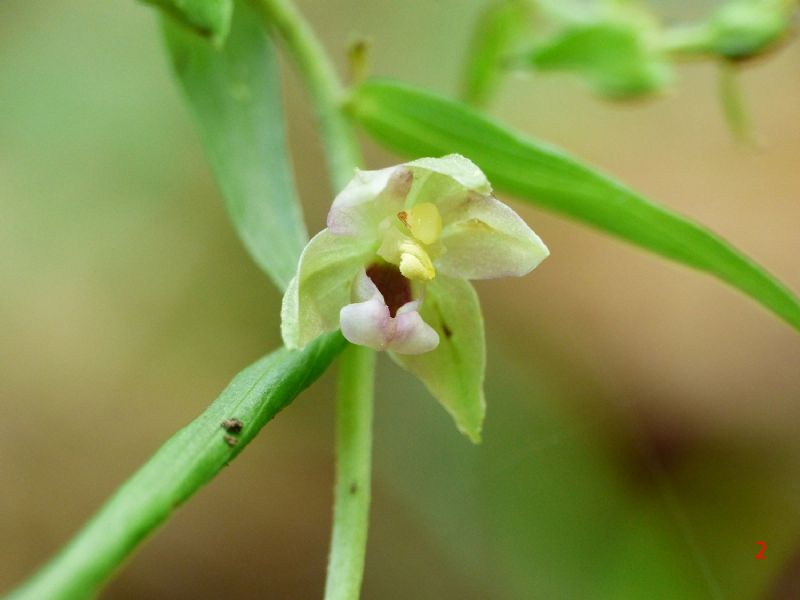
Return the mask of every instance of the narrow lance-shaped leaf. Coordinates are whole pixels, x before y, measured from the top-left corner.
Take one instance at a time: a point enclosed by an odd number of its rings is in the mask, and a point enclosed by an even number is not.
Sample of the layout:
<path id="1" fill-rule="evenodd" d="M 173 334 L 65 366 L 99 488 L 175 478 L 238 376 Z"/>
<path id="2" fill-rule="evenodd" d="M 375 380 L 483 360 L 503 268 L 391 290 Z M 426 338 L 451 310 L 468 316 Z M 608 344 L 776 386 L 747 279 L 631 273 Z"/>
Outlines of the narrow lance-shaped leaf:
<path id="1" fill-rule="evenodd" d="M 401 153 L 414 156 L 460 153 L 472 159 L 486 174 L 496 187 L 531 202 L 589 224 L 663 256 L 709 273 L 746 293 L 796 328 L 800 330 L 800 302 L 789 290 L 757 264 L 710 231 L 646 199 L 610 178 L 584 165 L 561 151 L 528 138 L 457 102 L 400 84 L 384 81 L 370 81 L 353 90 L 349 105 L 352 115 L 373 137 Z"/>
<path id="2" fill-rule="evenodd" d="M 231 218 L 241 239 L 255 261 L 281 289 L 285 289 L 294 273 L 298 259 L 307 239 L 288 154 L 275 53 L 256 16 L 245 2 L 236 4 L 231 31 L 223 47 L 219 50 L 166 17 L 164 21 L 165 35 L 176 75 L 183 88 L 195 118 L 201 137 Z"/>
<path id="3" fill-rule="evenodd" d="M 7 600 L 77 600 L 94 597 L 98 588 L 145 537 L 169 517 L 176 508 L 225 467 L 255 436 L 265 424 L 324 372 L 346 343 L 338 332 L 321 336 L 300 351 L 277 350 L 264 357 L 238 374 L 216 400 L 202 414 L 167 441 L 146 464 L 125 483 L 117 491 L 60 553 L 31 579 L 12 593 Z"/>
<path id="4" fill-rule="evenodd" d="M 195 34 L 212 39 L 215 44 L 222 44 L 229 32 L 233 10 L 233 0 L 140 0 L 144 3 L 157 6 L 173 17 L 186 27 L 192 30 Z"/>

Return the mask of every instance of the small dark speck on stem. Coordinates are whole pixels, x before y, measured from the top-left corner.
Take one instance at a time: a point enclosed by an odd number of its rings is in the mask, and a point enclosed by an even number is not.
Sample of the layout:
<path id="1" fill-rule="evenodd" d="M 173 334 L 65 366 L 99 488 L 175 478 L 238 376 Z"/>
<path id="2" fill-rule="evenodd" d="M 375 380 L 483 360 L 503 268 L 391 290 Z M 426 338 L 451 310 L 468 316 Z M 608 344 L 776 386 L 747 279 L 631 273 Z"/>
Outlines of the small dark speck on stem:
<path id="1" fill-rule="evenodd" d="M 448 326 L 444 323 L 442 323 L 442 326 L 443 332 L 446 338 L 450 339 L 452 335 L 452 332 Z"/>
<path id="2" fill-rule="evenodd" d="M 224 435 L 224 440 L 227 444 L 227 445 L 232 447 L 237 445 L 238 443 L 238 439 L 230 435 Z"/>
<path id="3" fill-rule="evenodd" d="M 357 483 L 353 482 L 354 483 L 351 483 L 349 488 L 349 492 L 351 495 L 355 495 L 358 491 L 358 487 Z"/>
<path id="4" fill-rule="evenodd" d="M 228 433 L 233 434 L 237 434 L 241 432 L 245 424 L 240 420 L 236 418 L 229 418 L 231 419 L 226 419 L 220 424 Z"/>

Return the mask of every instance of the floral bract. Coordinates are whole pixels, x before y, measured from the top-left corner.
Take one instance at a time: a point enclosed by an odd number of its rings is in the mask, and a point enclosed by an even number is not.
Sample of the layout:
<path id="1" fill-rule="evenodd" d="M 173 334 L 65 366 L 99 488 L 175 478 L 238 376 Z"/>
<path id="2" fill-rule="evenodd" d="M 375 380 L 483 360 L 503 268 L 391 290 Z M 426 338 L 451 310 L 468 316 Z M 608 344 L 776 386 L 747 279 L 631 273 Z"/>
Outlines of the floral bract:
<path id="1" fill-rule="evenodd" d="M 282 334 L 287 348 L 300 348 L 322 333 L 340 328 L 350 342 L 389 352 L 395 361 L 419 377 L 453 415 L 461 430 L 477 440 L 484 411 L 482 386 L 485 357 L 482 317 L 476 295 L 467 280 L 524 275 L 533 269 L 549 254 L 545 245 L 514 211 L 492 196 L 491 186 L 477 166 L 459 154 L 437 158 L 425 158 L 377 171 L 359 171 L 333 202 L 325 228 L 310 241 L 302 253 L 297 271 L 284 296 L 282 310 Z"/>

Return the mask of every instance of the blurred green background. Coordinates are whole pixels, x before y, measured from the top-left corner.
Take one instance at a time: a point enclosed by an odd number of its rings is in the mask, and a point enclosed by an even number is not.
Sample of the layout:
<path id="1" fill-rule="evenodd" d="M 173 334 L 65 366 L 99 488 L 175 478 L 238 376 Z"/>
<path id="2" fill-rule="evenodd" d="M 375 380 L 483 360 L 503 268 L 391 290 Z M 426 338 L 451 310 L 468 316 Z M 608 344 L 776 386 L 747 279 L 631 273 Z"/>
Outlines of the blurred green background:
<path id="1" fill-rule="evenodd" d="M 550 247 L 553 255 L 531 277 L 479 284 L 489 334 L 488 413 L 483 445 L 471 446 L 419 384 L 382 359 L 377 385 L 374 496 L 364 593 L 366 599 L 689 598 L 800 598 L 800 336 L 754 303 L 712 280 L 561 219 L 516 205 Z M 233 233 L 162 52 L 155 14 L 134 2 L 4 0 L 0 11 L 0 452 L 0 590 L 8 590 L 52 554 L 160 443 L 204 408 L 239 369 L 279 344 L 279 295 L 248 258 Z M 596 99 L 572 76 L 513 77 L 504 84 L 492 112 L 523 131 L 566 148 L 659 201 L 714 228 L 800 292 L 800 176 L 800 44 L 794 43 L 744 69 L 742 81 L 762 145 L 759 149 L 734 144 L 719 110 L 712 64 L 685 65 L 673 93 L 653 101 L 613 105 Z M 139 551 L 101 595 L 105 599 L 318 598 L 323 585 L 331 506 L 333 377 L 330 372 L 267 427 L 246 453 L 190 502 Z M 354 32 L 373 38 L 373 72 L 454 94 L 472 25 L 484 3 L 476 0 L 399 1 L 299 2 L 342 68 L 346 42 Z M 310 231 L 321 229 L 332 196 L 307 103 L 296 79 L 285 64 L 285 96 L 296 169 Z M 666 18 L 701 15 L 711 2 L 654 2 Z M 398 160 L 367 142 L 369 166 L 381 167 Z M 756 560 L 758 541 L 766 542 L 765 560 Z"/>

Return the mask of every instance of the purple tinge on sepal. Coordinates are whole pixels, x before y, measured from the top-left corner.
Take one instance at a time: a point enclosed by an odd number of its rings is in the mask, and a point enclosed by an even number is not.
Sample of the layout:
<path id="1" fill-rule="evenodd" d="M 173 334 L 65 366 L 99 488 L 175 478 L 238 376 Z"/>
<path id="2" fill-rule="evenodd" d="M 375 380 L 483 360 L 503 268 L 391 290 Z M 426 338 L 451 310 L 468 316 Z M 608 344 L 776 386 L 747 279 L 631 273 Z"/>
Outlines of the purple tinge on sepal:
<path id="1" fill-rule="evenodd" d="M 386 188 L 393 172 L 395 167 L 372 171 L 365 171 L 357 170 L 353 178 L 348 184 L 335 198 L 327 217 L 327 227 L 333 233 L 339 235 L 355 235 L 361 232 L 371 211 L 365 205 L 374 202 Z"/>

